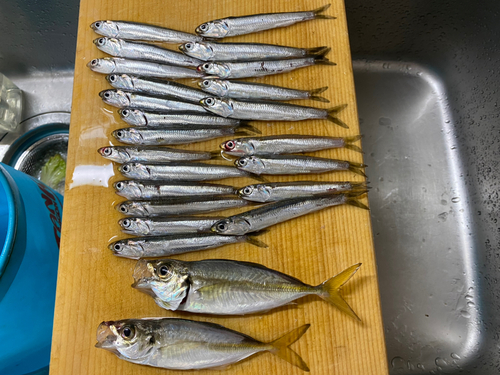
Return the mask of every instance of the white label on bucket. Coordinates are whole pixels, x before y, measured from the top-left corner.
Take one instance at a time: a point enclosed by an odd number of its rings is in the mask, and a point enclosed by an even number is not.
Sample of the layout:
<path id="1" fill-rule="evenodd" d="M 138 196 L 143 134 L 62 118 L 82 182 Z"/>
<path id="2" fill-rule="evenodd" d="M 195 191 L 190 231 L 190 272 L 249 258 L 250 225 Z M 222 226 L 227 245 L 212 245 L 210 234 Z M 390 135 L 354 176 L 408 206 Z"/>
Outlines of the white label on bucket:
<path id="1" fill-rule="evenodd" d="M 80 186 L 85 185 L 90 185 L 97 186 L 108 187 L 108 181 L 114 174 L 113 163 L 103 165 L 80 165 L 75 167 L 69 189 Z"/>

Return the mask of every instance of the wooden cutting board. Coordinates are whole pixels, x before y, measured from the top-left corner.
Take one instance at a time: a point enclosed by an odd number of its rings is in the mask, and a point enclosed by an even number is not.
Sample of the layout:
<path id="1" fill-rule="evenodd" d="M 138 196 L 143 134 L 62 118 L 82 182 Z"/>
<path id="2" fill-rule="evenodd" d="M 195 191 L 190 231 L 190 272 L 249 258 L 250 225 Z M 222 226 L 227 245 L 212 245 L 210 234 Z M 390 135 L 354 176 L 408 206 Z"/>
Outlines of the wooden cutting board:
<path id="1" fill-rule="evenodd" d="M 124 20 L 150 23 L 189 32 L 202 22 L 222 17 L 273 12 L 298 11 L 316 9 L 326 3 L 320 0 L 241 1 L 217 0 L 123 0 L 81 0 L 80 10 L 63 222 L 50 371 L 51 375 L 102 374 L 162 374 L 174 372 L 131 364 L 106 351 L 95 348 L 97 327 L 101 321 L 146 317 L 178 317 L 218 323 L 263 341 L 270 341 L 306 323 L 311 323 L 311 328 L 292 348 L 299 353 L 308 364 L 312 374 L 375 375 L 388 373 L 387 366 L 369 212 L 355 207 L 335 207 L 276 226 L 259 238 L 270 246 L 267 250 L 247 244 L 240 244 L 177 256 L 184 260 L 219 258 L 256 262 L 294 276 L 315 286 L 355 263 L 364 263 L 357 274 L 343 289 L 343 295 L 363 321 L 359 323 L 318 298 L 303 298 L 296 303 L 265 314 L 224 318 L 213 316 L 171 312 L 160 309 L 151 298 L 131 288 L 134 261 L 115 257 L 107 247 L 111 239 L 124 238 L 116 221 L 122 216 L 112 207 L 122 200 L 115 194 L 110 184 L 120 178 L 118 171 L 95 151 L 112 142 L 111 131 L 127 125 L 119 119 L 115 108 L 103 104 L 97 93 L 109 87 L 103 75 L 91 72 L 86 66 L 91 59 L 104 56 L 91 42 L 98 37 L 88 26 L 98 19 Z M 332 104 L 304 101 L 299 104 L 326 107 L 347 103 L 348 107 L 339 116 L 351 128 L 343 129 L 327 121 L 306 121 L 295 123 L 255 123 L 264 135 L 293 133 L 338 136 L 350 136 L 359 134 L 352 70 L 343 0 L 334 0 L 326 14 L 336 16 L 337 20 L 315 20 L 290 27 L 229 39 L 233 41 L 272 43 L 299 47 L 332 46 L 329 57 L 338 66 L 314 66 L 290 73 L 262 78 L 255 81 L 299 88 L 331 87 L 325 94 Z M 223 374 L 299 374 L 303 372 L 268 352 L 231 366 Z M 362 181 L 362 177 L 349 172 L 302 176 L 309 180 Z M 329 150 L 314 155 L 362 162 L 362 154 L 347 150 Z M 190 149 L 216 150 L 222 139 L 186 146 Z M 253 181 L 235 178 L 221 182 L 242 186 Z M 297 180 L 297 176 L 271 178 L 276 181 Z M 204 374 L 218 374 L 222 372 L 206 370 Z"/>

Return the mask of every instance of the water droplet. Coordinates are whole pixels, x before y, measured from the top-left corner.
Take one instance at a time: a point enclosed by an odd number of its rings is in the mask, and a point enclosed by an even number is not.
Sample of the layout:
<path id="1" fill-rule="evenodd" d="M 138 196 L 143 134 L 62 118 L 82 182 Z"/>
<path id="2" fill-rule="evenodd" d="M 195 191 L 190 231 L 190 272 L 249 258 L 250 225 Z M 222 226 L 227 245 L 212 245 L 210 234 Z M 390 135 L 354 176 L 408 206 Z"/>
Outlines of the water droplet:
<path id="1" fill-rule="evenodd" d="M 451 200 L 452 203 L 458 203 L 460 200 L 460 198 L 458 197 L 453 197 Z"/>
<path id="2" fill-rule="evenodd" d="M 448 214 L 447 212 L 442 212 L 442 213 L 438 215 L 438 219 L 439 218 L 444 221 L 446 221 Z"/>
<path id="3" fill-rule="evenodd" d="M 465 299 L 472 300 L 473 298 L 473 296 L 468 294 L 465 296 Z"/>
<path id="4" fill-rule="evenodd" d="M 395 356 L 391 361 L 391 367 L 394 369 L 399 369 L 404 370 L 405 368 L 406 363 L 405 363 L 404 359 L 398 356 Z"/>
<path id="5" fill-rule="evenodd" d="M 445 359 L 441 358 L 442 357 L 437 357 L 435 360 L 435 362 L 436 366 L 440 367 L 444 367 L 448 366 L 448 364 Z"/>
<path id="6" fill-rule="evenodd" d="M 420 363 L 418 363 L 417 366 L 418 369 L 425 370 L 425 367 Z"/>
<path id="7" fill-rule="evenodd" d="M 447 201 L 443 199 L 441 201 L 442 206 L 443 205 L 447 205 Z"/>
<path id="8" fill-rule="evenodd" d="M 476 305 L 475 304 L 475 303 L 471 301 L 467 302 L 467 305 L 471 307 Z"/>
<path id="9" fill-rule="evenodd" d="M 451 359 L 452 358 L 456 360 L 460 360 L 461 358 L 458 354 L 454 353 L 451 353 L 450 357 L 451 355 Z"/>
<path id="10" fill-rule="evenodd" d="M 464 310 L 461 310 L 460 313 L 463 317 L 468 319 L 472 316 L 471 315 L 468 311 Z"/>

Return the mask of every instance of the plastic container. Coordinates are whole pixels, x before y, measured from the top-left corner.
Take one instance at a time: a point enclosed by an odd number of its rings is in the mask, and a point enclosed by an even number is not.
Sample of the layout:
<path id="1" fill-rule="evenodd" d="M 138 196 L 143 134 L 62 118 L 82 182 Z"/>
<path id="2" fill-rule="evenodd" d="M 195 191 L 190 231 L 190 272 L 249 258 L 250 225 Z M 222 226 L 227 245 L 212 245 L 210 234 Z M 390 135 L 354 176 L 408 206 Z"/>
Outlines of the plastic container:
<path id="1" fill-rule="evenodd" d="M 22 92 L 12 81 L 2 74 L 0 72 L 0 130 L 11 132 L 17 129 L 21 120 L 23 99 Z"/>
<path id="2" fill-rule="evenodd" d="M 0 162 L 0 242 L 4 244 L 0 252 L 0 331 L 2 335 L 0 342 L 0 374 L 21 375 L 32 373 L 42 374 L 46 371 L 49 363 L 54 309 L 63 197 L 35 179 Z"/>

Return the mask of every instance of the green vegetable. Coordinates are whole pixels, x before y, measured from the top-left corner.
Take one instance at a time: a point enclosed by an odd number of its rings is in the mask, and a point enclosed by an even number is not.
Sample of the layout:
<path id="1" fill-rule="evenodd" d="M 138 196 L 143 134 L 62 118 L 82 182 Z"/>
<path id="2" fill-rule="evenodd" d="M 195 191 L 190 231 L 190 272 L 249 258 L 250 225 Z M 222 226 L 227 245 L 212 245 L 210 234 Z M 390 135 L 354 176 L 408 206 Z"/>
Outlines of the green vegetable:
<path id="1" fill-rule="evenodd" d="M 50 187 L 54 188 L 65 178 L 66 168 L 66 161 L 62 158 L 60 154 L 55 154 L 57 155 L 52 156 L 42 168 L 40 178 L 41 181 Z"/>

